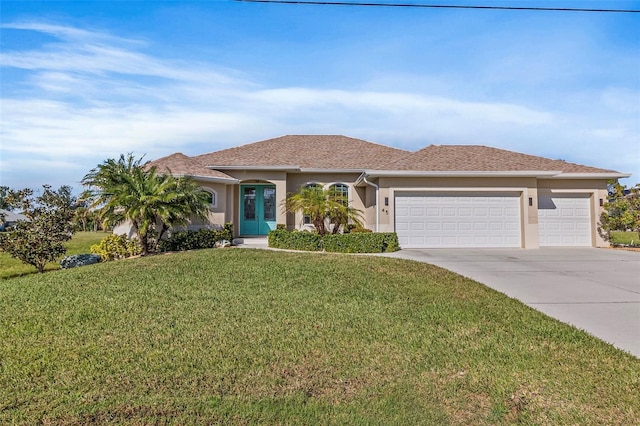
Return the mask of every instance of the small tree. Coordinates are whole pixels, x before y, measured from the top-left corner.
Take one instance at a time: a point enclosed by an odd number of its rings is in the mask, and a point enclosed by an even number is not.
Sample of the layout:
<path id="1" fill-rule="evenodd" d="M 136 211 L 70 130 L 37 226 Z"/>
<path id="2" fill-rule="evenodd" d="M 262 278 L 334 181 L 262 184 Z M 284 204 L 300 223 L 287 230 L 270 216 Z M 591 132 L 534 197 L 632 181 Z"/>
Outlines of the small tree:
<path id="1" fill-rule="evenodd" d="M 324 189 L 318 186 L 303 187 L 298 193 L 288 195 L 282 207 L 285 212 L 290 213 L 294 213 L 300 210 L 305 215 L 310 217 L 313 224 L 319 234 L 323 237 L 327 232 L 327 224 L 333 224 L 332 234 L 338 233 L 341 225 L 345 225 L 350 221 L 361 226 L 361 211 L 350 206 L 347 199 L 333 188 L 328 189 Z"/>
<path id="2" fill-rule="evenodd" d="M 608 240 L 610 235 L 610 231 L 631 231 L 640 232 L 640 183 L 630 189 L 616 182 L 610 185 L 609 190 L 609 200 L 604 206 L 604 211 L 600 218 L 600 225 L 599 230 L 601 235 Z"/>
<path id="3" fill-rule="evenodd" d="M 5 214 L 3 210 L 8 210 L 10 206 L 8 204 L 6 200 L 6 197 L 10 189 L 6 186 L 0 186 L 0 224 L 1 226 L 4 222 L 5 218 Z"/>
<path id="4" fill-rule="evenodd" d="M 30 189 L 16 190 L 8 190 L 5 201 L 10 208 L 21 210 L 28 220 L 18 220 L 13 231 L 0 234 L 0 250 L 8 253 L 13 257 L 35 267 L 40 273 L 44 272 L 45 265 L 66 253 L 65 242 L 71 239 L 73 232 L 72 226 L 74 198 L 71 194 L 71 187 L 63 186 L 57 191 L 52 190 L 49 185 L 44 185 L 42 194 L 34 197 L 34 191 Z"/>
<path id="5" fill-rule="evenodd" d="M 139 239 L 143 256 L 154 250 L 154 245 L 171 226 L 184 225 L 193 217 L 207 218 L 209 202 L 209 194 L 197 185 L 195 181 L 188 177 L 175 177 L 169 174 L 159 174 L 156 167 L 147 167 L 142 164 L 142 158 L 136 159 L 131 153 L 126 156 L 122 155 L 118 160 L 109 159 L 92 170 L 84 177 L 82 183 L 92 188 L 92 207 L 97 208 L 104 226 L 113 226 L 126 222 L 130 222 Z"/>

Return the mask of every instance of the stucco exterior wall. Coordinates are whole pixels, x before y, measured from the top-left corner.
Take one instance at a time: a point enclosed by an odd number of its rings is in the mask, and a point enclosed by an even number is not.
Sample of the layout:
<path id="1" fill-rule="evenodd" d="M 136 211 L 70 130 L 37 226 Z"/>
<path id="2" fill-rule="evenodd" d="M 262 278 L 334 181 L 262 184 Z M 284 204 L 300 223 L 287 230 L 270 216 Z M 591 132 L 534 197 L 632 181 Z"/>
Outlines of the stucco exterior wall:
<path id="1" fill-rule="evenodd" d="M 225 223 L 229 222 L 231 218 L 227 213 L 227 195 L 228 185 L 222 183 L 212 182 L 196 181 L 202 188 L 215 194 L 216 200 L 215 205 L 210 207 L 209 210 L 208 219 L 209 223 L 198 219 L 193 219 L 187 229 L 198 229 L 204 227 L 214 227 L 216 228 L 224 226 Z"/>
<path id="2" fill-rule="evenodd" d="M 349 189 L 349 199 L 350 205 L 354 208 L 364 211 L 365 207 L 361 192 L 357 191 L 353 184 L 360 175 L 356 173 L 288 173 L 287 178 L 286 193 L 294 193 L 299 192 L 302 187 L 311 184 L 319 184 L 326 188 L 331 185 L 340 183 L 348 185 Z M 289 229 L 299 229 L 303 228 L 303 216 L 301 212 L 288 215 L 286 223 Z M 313 227 L 309 226 L 310 230 Z"/>
<path id="3" fill-rule="evenodd" d="M 370 184 L 361 183 L 357 188 L 353 183 L 359 178 L 359 173 L 288 173 L 284 171 L 244 170 L 231 170 L 225 172 L 242 183 L 270 183 L 276 186 L 277 211 L 276 218 L 278 224 L 286 224 L 289 229 L 300 228 L 303 222 L 302 213 L 286 214 L 282 207 L 287 194 L 299 191 L 302 187 L 311 183 L 316 183 L 326 187 L 333 184 L 341 183 L 349 185 L 349 198 L 351 206 L 362 211 L 365 227 L 378 232 L 395 232 L 395 192 L 410 190 L 430 192 L 440 191 L 455 192 L 469 191 L 514 192 L 519 194 L 520 199 L 522 248 L 539 248 L 539 229 L 538 196 L 561 194 L 577 194 L 589 197 L 591 225 L 592 247 L 605 247 L 609 244 L 597 232 L 599 218 L 604 210 L 602 205 L 607 199 L 607 181 L 603 179 L 538 179 L 530 177 L 391 177 L 369 178 Z M 216 205 L 211 207 L 209 215 L 210 225 L 195 220 L 188 228 L 195 229 L 205 226 L 223 226 L 226 222 L 240 223 L 240 185 L 205 181 L 198 181 L 198 184 L 216 194 Z M 116 228 L 113 232 L 132 234 L 128 223 Z M 238 230 L 236 225 L 235 230 L 237 236 Z"/>

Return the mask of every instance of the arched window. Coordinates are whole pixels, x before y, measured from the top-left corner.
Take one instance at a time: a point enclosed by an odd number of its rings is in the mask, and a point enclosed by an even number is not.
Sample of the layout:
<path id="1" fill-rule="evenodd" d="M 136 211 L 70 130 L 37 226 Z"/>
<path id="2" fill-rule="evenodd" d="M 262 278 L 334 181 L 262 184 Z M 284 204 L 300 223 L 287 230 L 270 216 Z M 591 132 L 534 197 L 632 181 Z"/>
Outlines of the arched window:
<path id="1" fill-rule="evenodd" d="M 315 188 L 321 190 L 323 186 L 317 183 L 309 183 L 305 185 L 304 184 L 304 188 Z M 304 215 L 303 218 L 303 224 L 312 224 L 312 218 L 308 215 Z"/>
<path id="2" fill-rule="evenodd" d="M 217 207 L 217 192 L 209 188 L 203 188 L 205 192 L 209 194 L 210 198 L 209 199 L 209 207 L 213 208 Z"/>
<path id="3" fill-rule="evenodd" d="M 346 206 L 348 205 L 349 199 L 349 189 L 348 185 L 341 183 L 337 183 L 329 186 L 331 196 L 335 197 L 337 201 Z"/>

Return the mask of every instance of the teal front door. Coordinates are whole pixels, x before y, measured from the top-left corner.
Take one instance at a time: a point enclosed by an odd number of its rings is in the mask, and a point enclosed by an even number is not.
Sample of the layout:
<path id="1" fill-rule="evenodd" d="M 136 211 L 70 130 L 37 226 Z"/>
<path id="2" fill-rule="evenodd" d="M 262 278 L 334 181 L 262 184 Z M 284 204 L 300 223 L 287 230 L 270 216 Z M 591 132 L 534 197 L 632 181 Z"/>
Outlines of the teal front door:
<path id="1" fill-rule="evenodd" d="M 240 234 L 244 236 L 259 235 L 266 235 L 271 230 L 276 229 L 276 199 L 275 186 L 266 184 L 244 184 L 240 186 Z"/>

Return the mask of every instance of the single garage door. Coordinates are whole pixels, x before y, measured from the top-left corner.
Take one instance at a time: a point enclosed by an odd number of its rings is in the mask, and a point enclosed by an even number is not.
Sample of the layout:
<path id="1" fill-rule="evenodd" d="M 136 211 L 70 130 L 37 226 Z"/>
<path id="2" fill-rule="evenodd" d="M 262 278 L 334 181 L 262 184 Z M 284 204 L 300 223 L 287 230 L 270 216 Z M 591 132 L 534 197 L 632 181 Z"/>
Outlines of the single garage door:
<path id="1" fill-rule="evenodd" d="M 464 193 L 396 192 L 395 201 L 395 226 L 401 248 L 493 247 L 521 247 L 521 222 L 519 193 L 486 193 L 474 192 Z"/>
<path id="2" fill-rule="evenodd" d="M 589 194 L 541 194 L 538 199 L 538 206 L 540 246 L 591 246 L 591 232 L 590 201 Z"/>

